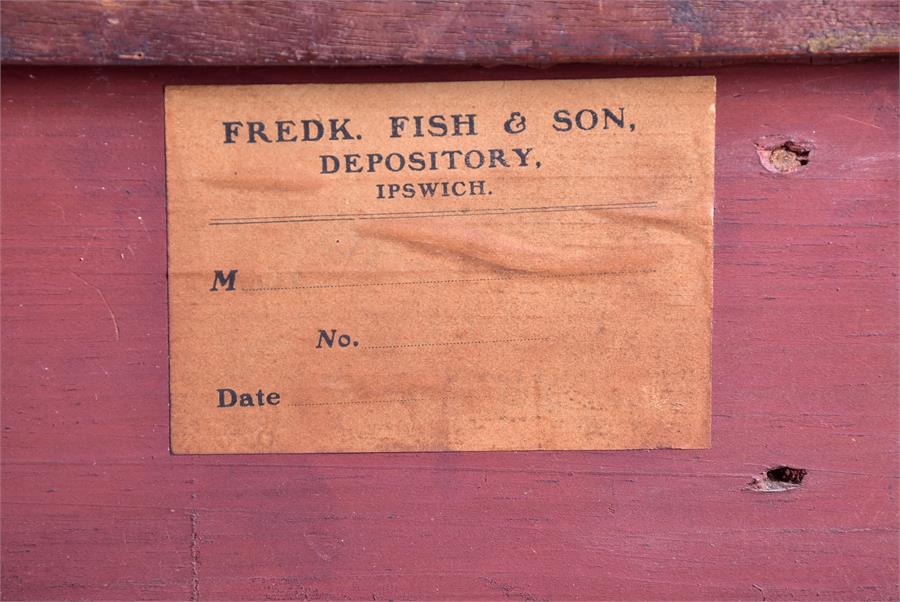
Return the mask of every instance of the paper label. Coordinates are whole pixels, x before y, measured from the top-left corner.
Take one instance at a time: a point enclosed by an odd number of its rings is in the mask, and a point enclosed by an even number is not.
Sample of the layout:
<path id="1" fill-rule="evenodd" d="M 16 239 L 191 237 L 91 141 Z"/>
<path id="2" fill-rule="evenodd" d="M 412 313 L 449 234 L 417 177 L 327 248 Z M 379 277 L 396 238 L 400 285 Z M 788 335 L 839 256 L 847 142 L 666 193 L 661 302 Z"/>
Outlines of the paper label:
<path id="1" fill-rule="evenodd" d="M 171 400 L 171 440 L 174 453 L 218 453 L 671 448 L 703 448 L 709 444 L 715 80 L 711 77 L 397 84 L 198 86 L 166 88 Z"/>

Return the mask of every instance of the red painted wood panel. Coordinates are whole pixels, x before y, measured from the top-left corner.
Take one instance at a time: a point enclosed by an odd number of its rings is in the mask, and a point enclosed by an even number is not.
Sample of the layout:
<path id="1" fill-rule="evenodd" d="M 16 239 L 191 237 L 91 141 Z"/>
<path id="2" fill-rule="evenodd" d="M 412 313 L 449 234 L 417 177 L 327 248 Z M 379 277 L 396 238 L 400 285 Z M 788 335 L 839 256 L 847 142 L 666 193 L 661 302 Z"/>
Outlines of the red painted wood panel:
<path id="1" fill-rule="evenodd" d="M 889 61 L 837 66 L 750 66 L 701 70 L 572 66 L 548 70 L 502 69 L 252 70 L 4 68 L 2 82 L 2 596 L 9 599 L 320 599 L 898 599 L 898 555 L 898 92 L 897 62 Z M 175 457 L 168 454 L 165 195 L 162 85 L 217 82 L 376 81 L 659 75 L 713 73 L 718 79 L 713 396 L 713 447 L 702 451 L 472 453 Z M 803 142 L 812 148 L 808 165 L 790 175 L 770 173 L 760 165 L 754 143 L 766 137 Z M 782 462 L 809 470 L 800 488 L 766 494 L 746 489 L 752 477 Z"/>
<path id="2" fill-rule="evenodd" d="M 360 0 L 336 2 L 329 0 L 53 0 L 4 0 L 1 6 L 3 27 L 2 54 L 3 63 L 107 65 L 279 65 L 544 64 L 581 61 L 630 62 L 721 60 L 829 60 L 837 57 L 896 56 L 900 45 L 899 0 L 758 0 L 739 2 L 731 0 L 616 0 L 601 2 L 589 0 L 467 0 L 450 2 L 435 0 Z"/>

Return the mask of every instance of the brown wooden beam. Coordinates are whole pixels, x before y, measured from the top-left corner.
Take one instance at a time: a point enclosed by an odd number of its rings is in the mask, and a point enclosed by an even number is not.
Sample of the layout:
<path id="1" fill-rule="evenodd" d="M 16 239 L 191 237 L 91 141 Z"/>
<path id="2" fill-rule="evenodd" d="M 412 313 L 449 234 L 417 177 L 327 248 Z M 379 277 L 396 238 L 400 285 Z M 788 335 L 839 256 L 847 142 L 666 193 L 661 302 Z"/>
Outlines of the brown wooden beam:
<path id="1" fill-rule="evenodd" d="M 243 0 L 69 1 L 7 0 L 2 3 L 2 62 L 8 64 L 125 65 L 362 65 L 439 64 L 547 64 L 571 62 L 639 63 L 708 60 L 808 60 L 898 54 L 900 34 L 898 0 L 609 0 L 560 2 L 539 0 L 447 1 L 256 1 Z"/>

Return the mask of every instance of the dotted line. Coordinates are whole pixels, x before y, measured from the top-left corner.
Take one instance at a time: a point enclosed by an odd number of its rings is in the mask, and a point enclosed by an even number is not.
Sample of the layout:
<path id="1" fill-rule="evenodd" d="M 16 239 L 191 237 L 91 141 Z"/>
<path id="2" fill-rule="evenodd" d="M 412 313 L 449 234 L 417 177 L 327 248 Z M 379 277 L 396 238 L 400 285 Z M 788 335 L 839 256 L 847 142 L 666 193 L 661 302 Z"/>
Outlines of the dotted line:
<path id="1" fill-rule="evenodd" d="M 386 349 L 405 348 L 422 347 L 483 344 L 540 341 L 548 341 L 553 339 L 549 337 L 535 337 L 531 338 L 503 339 L 493 340 L 471 341 L 437 342 L 438 343 L 417 343 L 375 346 L 364 346 L 368 349 Z"/>
<path id="2" fill-rule="evenodd" d="M 290 404 L 293 406 L 305 407 L 314 406 L 345 405 L 371 404 L 386 403 L 406 403 L 424 401 L 430 401 L 425 399 L 415 398 L 411 398 L 407 399 L 396 399 L 374 400 L 345 401 L 331 402 L 298 403 Z M 440 398 L 436 401 L 442 401 L 447 398 Z"/>
<path id="3" fill-rule="evenodd" d="M 355 287 L 371 287 L 384 286 L 462 283 L 511 280 L 519 278 L 523 279 L 570 278 L 585 276 L 612 275 L 637 274 L 656 273 L 655 269 L 648 270 L 620 271 L 591 272 L 568 274 L 542 275 L 529 275 L 468 279 L 459 279 L 416 281 L 405 281 L 374 283 L 362 283 L 330 284 L 275 287 L 242 288 L 241 291 L 252 292 L 310 289 L 342 288 Z"/>

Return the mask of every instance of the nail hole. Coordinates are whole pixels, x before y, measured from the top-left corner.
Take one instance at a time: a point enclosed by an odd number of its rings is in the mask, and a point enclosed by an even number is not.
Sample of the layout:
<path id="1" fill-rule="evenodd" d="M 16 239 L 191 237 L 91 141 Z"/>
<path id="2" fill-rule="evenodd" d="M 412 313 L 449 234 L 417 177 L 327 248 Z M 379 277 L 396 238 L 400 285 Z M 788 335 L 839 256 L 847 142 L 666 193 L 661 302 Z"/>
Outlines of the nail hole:
<path id="1" fill-rule="evenodd" d="M 787 491 L 798 488 L 802 483 L 807 474 L 807 469 L 799 468 L 781 465 L 768 470 L 763 475 L 752 479 L 747 488 L 752 491 L 765 492 L 772 492 Z"/>
<path id="2" fill-rule="evenodd" d="M 800 485 L 807 473 L 807 469 L 788 467 L 790 466 L 781 466 L 768 470 L 766 473 L 767 478 L 772 481 L 784 483 L 788 483 L 796 485 Z"/>
<path id="3" fill-rule="evenodd" d="M 780 144 L 774 145 L 757 142 L 756 147 L 760 161 L 764 168 L 773 173 L 785 174 L 796 172 L 809 164 L 811 149 L 809 145 L 789 140 Z"/>

